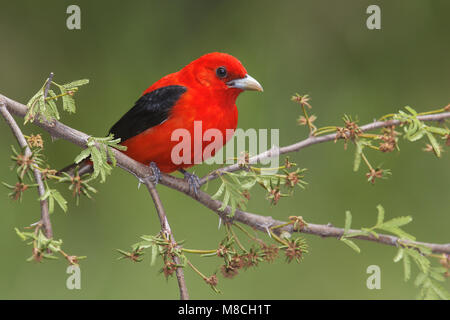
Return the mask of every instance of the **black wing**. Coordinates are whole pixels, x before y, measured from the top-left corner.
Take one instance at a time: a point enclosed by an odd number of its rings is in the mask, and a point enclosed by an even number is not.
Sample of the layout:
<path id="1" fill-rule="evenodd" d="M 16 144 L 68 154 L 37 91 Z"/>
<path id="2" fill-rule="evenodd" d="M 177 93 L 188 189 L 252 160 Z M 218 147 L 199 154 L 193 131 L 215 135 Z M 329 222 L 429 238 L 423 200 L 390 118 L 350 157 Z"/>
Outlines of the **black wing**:
<path id="1" fill-rule="evenodd" d="M 173 85 L 160 88 L 143 95 L 127 113 L 116 123 L 112 127 L 109 132 L 110 133 L 114 134 L 114 138 L 120 138 L 122 142 L 137 135 L 142 132 L 163 122 L 169 117 L 170 110 L 174 106 L 181 96 L 181 95 L 187 91 L 186 87 L 177 85 Z"/>

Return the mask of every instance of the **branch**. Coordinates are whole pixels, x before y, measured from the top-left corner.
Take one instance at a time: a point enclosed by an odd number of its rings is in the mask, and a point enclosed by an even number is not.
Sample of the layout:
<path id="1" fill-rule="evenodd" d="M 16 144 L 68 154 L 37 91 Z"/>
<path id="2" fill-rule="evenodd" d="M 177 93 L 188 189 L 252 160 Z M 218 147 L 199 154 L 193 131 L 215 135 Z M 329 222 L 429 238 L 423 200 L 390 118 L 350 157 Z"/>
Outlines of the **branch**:
<path id="1" fill-rule="evenodd" d="M 41 127 L 50 133 L 54 137 L 62 138 L 85 148 L 89 136 L 81 132 L 66 126 L 57 121 L 51 123 L 45 122 L 40 122 L 38 118 L 33 123 Z M 7 98 L 0 94 L 0 110 L 10 126 L 18 140 L 21 147 L 27 146 L 26 152 L 31 154 L 26 141 L 17 124 L 9 112 L 7 107 L 15 114 L 23 118 L 27 111 L 27 107 L 21 104 Z M 161 226 L 161 230 L 169 236 L 170 241 L 175 241 L 161 201 L 157 192 L 153 184 L 148 178 L 152 175 L 151 171 L 144 174 L 137 175 L 146 186 L 155 204 Z M 178 266 L 176 273 L 180 291 L 180 299 L 187 300 L 189 298 L 182 268 Z M 41 200 L 42 216 L 42 220 L 45 228 L 47 237 L 51 237 L 52 231 L 49 217 L 48 216 L 48 202 Z M 45 191 L 39 170 L 35 169 L 34 171 L 36 179 L 38 183 L 40 197 L 45 193 Z M 119 164 L 133 159 L 126 158 L 117 161 Z M 122 158 L 123 154 L 114 149 L 117 157 Z M 178 265 L 181 263 L 178 257 L 174 257 L 174 262 Z M 125 166 L 125 170 L 132 172 L 128 166 Z M 49 81 L 52 76 L 50 73 Z M 144 166 L 145 170 L 149 169 Z M 136 162 L 137 165 L 141 165 Z"/>
<path id="2" fill-rule="evenodd" d="M 336 138 L 336 133 L 320 136 L 310 136 L 302 141 L 274 150 L 270 150 L 249 158 L 249 164 L 253 164 L 265 159 L 267 159 L 279 155 L 298 151 L 309 146 L 329 141 L 334 141 Z M 237 163 L 212 172 L 201 179 L 201 186 L 207 182 L 216 178 L 226 172 L 232 172 L 240 170 L 242 168 Z M 389 127 L 393 125 L 398 125 L 402 122 L 398 120 L 390 120 L 386 121 L 378 121 L 358 127 L 363 132 L 369 131 L 385 127 Z M 444 112 L 435 114 L 417 116 L 417 119 L 424 121 L 441 121 L 450 117 L 450 112 Z M 349 136 L 348 132 L 346 136 Z"/>
<path id="3" fill-rule="evenodd" d="M 142 181 L 146 186 L 154 202 L 160 222 L 161 227 L 161 231 L 166 235 L 166 237 L 172 244 L 176 244 L 175 240 L 166 216 L 164 208 L 158 193 L 153 183 L 148 178 Z M 181 300 L 189 300 L 189 297 L 182 267 L 176 267 L 176 275 L 179 287 Z M 181 262 L 178 256 L 173 256 L 173 260 L 176 265 L 181 265 Z"/>
<path id="4" fill-rule="evenodd" d="M 232 219 L 228 216 L 231 212 L 230 206 L 221 211 L 218 209 L 222 206 L 222 202 L 213 199 L 206 193 L 200 190 L 197 196 L 191 193 L 188 185 L 181 185 L 177 178 L 167 175 L 161 183 L 167 186 L 184 193 L 218 214 L 222 219 L 240 222 L 260 231 L 269 233 L 269 229 L 288 223 L 285 221 L 276 220 L 269 216 L 265 216 L 243 211 L 237 209 Z M 437 244 L 413 241 L 405 240 L 394 236 L 383 234 L 378 234 L 378 238 L 372 235 L 361 235 L 352 237 L 352 239 L 357 239 L 370 241 L 392 246 L 397 246 L 401 243 L 407 245 L 420 245 L 428 247 L 435 253 L 443 253 L 450 254 L 450 243 L 446 244 Z M 323 237 L 333 237 L 339 239 L 344 235 L 344 229 L 335 227 L 330 224 L 324 225 L 309 223 L 299 230 L 294 230 L 293 226 L 289 225 L 274 229 L 273 232 L 280 234 L 283 230 L 290 233 L 297 232 L 315 235 Z M 350 235 L 353 233 L 360 233 L 361 230 L 350 229 L 346 235 Z"/>
<path id="5" fill-rule="evenodd" d="M 199 189 L 197 197 L 190 191 L 188 183 L 184 180 L 162 173 L 161 180 L 161 184 L 184 193 L 218 214 L 223 219 L 231 219 L 227 216 L 232 210 L 228 207 L 222 211 L 219 210 L 222 204 L 220 201 L 212 199 L 208 194 Z M 85 147 L 89 135 L 69 127 L 58 121 L 50 124 L 44 122 L 34 121 L 33 123 L 48 131 L 52 136 L 64 139 L 81 147 Z M 268 228 L 280 225 L 286 222 L 275 220 L 271 217 L 263 216 L 247 212 L 236 210 L 233 220 L 243 223 L 258 230 L 267 232 Z M 134 160 L 117 150 L 113 149 L 119 167 L 131 173 L 140 179 L 143 180 L 153 175 L 152 169 Z M 343 229 L 336 228 L 329 225 L 322 225 L 309 224 L 299 231 L 323 237 L 341 237 L 343 233 Z M 281 154 L 296 151 L 311 145 L 335 139 L 335 134 L 325 135 L 326 136 L 311 137 L 292 145 L 285 147 L 279 149 Z M 0 94 L 0 101 L 4 100 L 10 112 L 20 117 L 24 117 L 27 111 L 27 107 Z M 379 234 L 379 239 L 369 236 L 358 236 L 357 239 L 372 241 L 384 244 L 395 245 L 398 243 L 398 238 L 389 235 Z M 410 244 L 426 245 L 436 253 L 443 253 L 450 254 L 450 244 L 434 244 L 409 241 Z M 400 123 L 394 120 L 382 122 L 376 122 L 360 127 L 362 130 L 366 131 L 389 126 Z M 450 118 L 450 111 L 433 115 L 420 116 L 420 119 L 426 121 L 439 121 L 445 119 Z M 257 156 L 251 158 L 253 162 L 270 156 L 270 150 Z M 274 229 L 278 232 L 284 230 L 293 233 L 292 226 L 284 226 L 286 227 Z M 224 168 L 227 170 L 239 170 L 235 165 Z"/>
<path id="6" fill-rule="evenodd" d="M 45 232 L 46 237 L 50 239 L 53 237 L 53 234 L 51 222 L 49 215 L 48 201 L 43 199 L 45 193 L 45 189 L 39 169 L 35 168 L 33 170 L 34 177 L 38 186 L 38 193 L 40 198 L 41 214 L 41 218 L 39 223 L 43 225 Z M 11 129 L 19 144 L 21 148 L 25 150 L 25 156 L 31 157 L 32 153 L 24 136 L 21 130 L 8 110 L 6 104 L 0 98 L 0 112 Z"/>

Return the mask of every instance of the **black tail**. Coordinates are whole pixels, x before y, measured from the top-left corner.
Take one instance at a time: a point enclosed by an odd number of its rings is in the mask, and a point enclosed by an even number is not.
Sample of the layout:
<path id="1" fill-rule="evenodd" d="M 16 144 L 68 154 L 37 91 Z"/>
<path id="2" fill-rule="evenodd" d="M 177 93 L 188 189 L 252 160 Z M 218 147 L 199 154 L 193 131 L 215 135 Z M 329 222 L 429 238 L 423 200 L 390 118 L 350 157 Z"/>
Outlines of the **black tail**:
<path id="1" fill-rule="evenodd" d="M 74 163 L 58 171 L 57 175 L 62 175 L 63 172 L 65 172 L 71 176 L 74 176 L 76 171 L 78 170 L 78 175 L 82 176 L 83 175 L 87 173 L 92 173 L 93 171 L 93 166 L 92 162 L 88 159 L 86 159 L 79 163 L 78 164 Z"/>

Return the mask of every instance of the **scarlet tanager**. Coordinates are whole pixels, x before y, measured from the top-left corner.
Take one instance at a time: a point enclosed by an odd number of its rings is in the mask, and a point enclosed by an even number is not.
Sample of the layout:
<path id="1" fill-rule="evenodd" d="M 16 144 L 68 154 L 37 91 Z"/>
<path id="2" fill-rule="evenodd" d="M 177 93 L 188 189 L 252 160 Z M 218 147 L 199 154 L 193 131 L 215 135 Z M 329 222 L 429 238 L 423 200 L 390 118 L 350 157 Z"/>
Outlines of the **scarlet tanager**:
<path id="1" fill-rule="evenodd" d="M 218 129 L 222 134 L 223 140 L 219 143 L 221 147 L 232 137 L 226 134 L 227 129 L 236 129 L 238 118 L 238 111 L 236 105 L 236 100 L 239 94 L 245 90 L 263 91 L 262 87 L 255 79 L 248 75 L 246 70 L 239 60 L 228 54 L 215 52 L 207 54 L 193 61 L 177 72 L 165 76 L 146 89 L 130 110 L 126 113 L 112 127 L 109 132 L 122 140 L 120 144 L 127 147 L 125 154 L 139 162 L 166 173 L 170 173 L 177 170 L 183 173 L 190 183 L 194 183 L 194 190 L 197 191 L 195 184 L 198 178 L 184 170 L 194 164 L 194 152 L 191 152 L 191 163 L 174 163 L 171 157 L 173 148 L 178 142 L 171 139 L 173 131 L 180 128 L 185 129 L 194 137 L 194 121 L 201 121 L 203 134 L 207 129 Z M 79 172 L 87 172 L 92 170 L 92 162 L 84 161 L 79 166 Z M 61 171 L 67 171 L 76 167 L 72 165 Z M 208 143 L 203 142 L 202 151 Z"/>

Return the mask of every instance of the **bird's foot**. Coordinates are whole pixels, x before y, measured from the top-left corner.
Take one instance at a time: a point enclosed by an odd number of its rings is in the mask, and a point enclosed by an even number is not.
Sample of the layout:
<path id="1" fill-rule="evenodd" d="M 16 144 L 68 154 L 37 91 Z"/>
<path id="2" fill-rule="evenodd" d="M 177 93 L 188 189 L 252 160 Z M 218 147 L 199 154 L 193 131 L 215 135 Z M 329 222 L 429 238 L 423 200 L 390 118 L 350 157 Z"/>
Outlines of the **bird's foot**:
<path id="1" fill-rule="evenodd" d="M 161 179 L 162 175 L 160 170 L 156 164 L 155 162 L 151 162 L 149 166 L 152 170 L 153 171 L 153 175 L 150 178 L 151 182 L 157 185 Z"/>
<path id="2" fill-rule="evenodd" d="M 200 178 L 196 175 L 192 173 L 190 173 L 183 169 L 179 169 L 179 173 L 180 172 L 184 175 L 185 181 L 186 179 L 189 185 L 189 192 L 193 191 L 196 196 L 198 196 L 198 191 L 200 188 L 201 187 Z"/>

